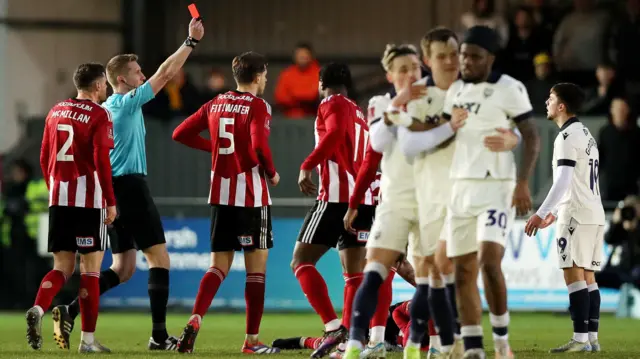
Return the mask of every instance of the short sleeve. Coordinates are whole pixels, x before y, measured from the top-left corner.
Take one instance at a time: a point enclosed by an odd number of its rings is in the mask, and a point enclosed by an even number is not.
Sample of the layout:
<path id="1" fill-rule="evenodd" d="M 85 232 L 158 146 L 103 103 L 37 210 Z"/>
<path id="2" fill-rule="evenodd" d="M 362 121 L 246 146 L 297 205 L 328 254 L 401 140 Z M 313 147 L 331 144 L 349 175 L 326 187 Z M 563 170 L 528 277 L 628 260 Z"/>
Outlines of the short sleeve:
<path id="1" fill-rule="evenodd" d="M 453 109 L 454 100 L 458 91 L 459 87 L 459 80 L 452 84 L 447 91 L 445 96 L 442 115 L 444 119 L 450 120 Z"/>
<path id="2" fill-rule="evenodd" d="M 555 157 L 557 160 L 556 166 L 566 166 L 575 167 L 577 159 L 577 151 L 576 147 L 572 142 L 569 137 L 565 138 L 563 137 L 562 132 L 555 142 L 554 147 Z"/>
<path id="3" fill-rule="evenodd" d="M 367 111 L 367 121 L 369 126 L 383 118 L 384 113 L 389 105 L 390 101 L 387 97 L 383 96 L 376 96 L 370 99 Z"/>
<path id="4" fill-rule="evenodd" d="M 503 103 L 505 107 L 504 109 L 506 114 L 516 123 L 532 116 L 532 106 L 525 86 L 519 81 L 515 81 L 515 83 L 506 88 L 505 99 L 502 103 Z"/>
<path id="5" fill-rule="evenodd" d="M 128 108 L 131 113 L 142 107 L 143 105 L 152 100 L 155 96 L 151 83 L 148 81 L 142 85 L 130 91 L 122 97 L 123 105 Z"/>
<path id="6" fill-rule="evenodd" d="M 99 147 L 105 147 L 110 149 L 114 149 L 114 143 L 113 124 L 110 112 L 106 109 L 104 109 L 104 115 L 101 115 L 97 120 L 94 130 L 93 136 L 93 140 L 94 146 Z"/>

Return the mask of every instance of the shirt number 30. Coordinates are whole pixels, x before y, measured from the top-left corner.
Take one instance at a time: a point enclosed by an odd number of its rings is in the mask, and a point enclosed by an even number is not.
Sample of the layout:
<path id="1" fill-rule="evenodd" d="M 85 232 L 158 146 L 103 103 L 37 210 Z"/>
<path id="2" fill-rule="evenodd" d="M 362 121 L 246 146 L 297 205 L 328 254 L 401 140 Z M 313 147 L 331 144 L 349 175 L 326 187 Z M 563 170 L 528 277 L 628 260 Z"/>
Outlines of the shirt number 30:
<path id="1" fill-rule="evenodd" d="M 499 212 L 495 210 L 492 209 L 487 211 L 488 216 L 487 221 L 485 225 L 488 226 L 493 226 L 497 224 L 500 228 L 505 229 L 506 229 L 507 223 L 507 214 L 503 212 Z"/>

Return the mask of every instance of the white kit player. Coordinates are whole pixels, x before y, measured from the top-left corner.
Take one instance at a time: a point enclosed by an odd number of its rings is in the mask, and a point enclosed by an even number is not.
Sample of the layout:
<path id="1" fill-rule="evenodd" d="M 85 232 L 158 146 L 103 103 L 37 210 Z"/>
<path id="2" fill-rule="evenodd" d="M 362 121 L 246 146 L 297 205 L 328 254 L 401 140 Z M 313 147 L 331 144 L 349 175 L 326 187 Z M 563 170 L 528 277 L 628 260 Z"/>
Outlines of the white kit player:
<path id="1" fill-rule="evenodd" d="M 521 216 L 531 209 L 531 198 L 528 187 L 528 178 L 532 175 L 539 150 L 539 139 L 536 128 L 531 119 L 531 104 L 524 85 L 512 77 L 490 72 L 499 47 L 497 35 L 489 27 L 477 26 L 466 31 L 460 50 L 461 78 L 448 89 L 442 116 L 455 121 L 467 117 L 466 124 L 457 132 L 450 175 L 453 184 L 450 202 L 447 211 L 447 253 L 455 263 L 456 291 L 466 358 L 485 358 L 481 321 L 482 311 L 477 279 L 481 268 L 493 332 L 496 358 L 512 358 L 513 354 L 508 343 L 509 312 L 507 308 L 506 287 L 501 265 L 506 239 L 514 218 L 514 205 Z M 516 179 L 516 168 L 514 154 L 507 151 L 495 152 L 487 143 L 486 138 L 515 126 L 522 132 L 524 157 Z"/>
<path id="2" fill-rule="evenodd" d="M 599 153 L 596 141 L 589 131 L 575 116 L 584 101 L 584 93 L 577 85 L 569 83 L 559 83 L 552 88 L 547 103 L 547 116 L 561 129 L 554 142 L 553 165 L 554 182 L 544 202 L 535 214 L 531 216 L 525 227 L 525 233 L 530 236 L 534 235 L 539 228 L 546 228 L 557 220 L 557 246 L 559 266 L 564 272 L 564 277 L 569 293 L 571 317 L 573 321 L 574 333 L 572 339 L 566 344 L 551 350 L 551 353 L 586 351 L 600 351 L 597 334 L 598 330 L 600 306 L 600 295 L 594 272 L 600 270 L 603 259 L 603 242 L 605 218 L 598 182 L 599 174 Z"/>
<path id="3" fill-rule="evenodd" d="M 359 358 L 370 320 L 376 309 L 377 301 L 377 292 L 392 266 L 406 253 L 409 238 L 413 238 L 409 247 L 412 255 L 420 257 L 424 256 L 419 238 L 418 207 L 416 199 L 412 164 L 408 162 L 399 143 L 403 143 L 400 128 L 393 124 L 388 117 L 411 116 L 406 112 L 393 108 L 392 101 L 397 98 L 401 102 L 407 102 L 411 97 L 411 85 L 421 77 L 419 54 L 416 49 L 409 45 L 388 45 L 381 62 L 387 73 L 387 79 L 393 84 L 398 95 L 393 100 L 390 95 L 372 97 L 369 106 L 369 115 L 374 118 L 370 126 L 370 143 L 373 150 L 383 154 L 381 165 L 382 174 L 380 188 L 382 199 L 376 210 L 376 215 L 367 244 L 367 264 L 364 271 L 364 280 L 357 292 L 353 306 L 351 328 L 345 358 L 350 359 Z M 408 345 L 411 351 L 418 358 L 421 339 L 425 332 L 430 309 L 425 305 L 414 305 L 412 311 L 421 312 L 412 327 Z M 417 291 L 422 299 L 428 297 L 428 277 L 416 277 Z M 450 133 L 442 138 L 440 142 L 435 142 L 434 147 L 446 140 L 464 123 L 464 118 L 446 124 Z"/>
<path id="4" fill-rule="evenodd" d="M 415 120 L 423 124 L 424 130 L 407 133 L 405 128 L 401 129 L 404 141 L 400 143 L 404 153 L 414 165 L 414 177 L 416 184 L 421 242 L 426 249 L 426 257 L 414 258 L 414 263 L 420 268 L 417 275 L 429 275 L 429 303 L 440 334 L 430 338 L 429 358 L 445 357 L 446 353 L 452 351 L 452 357 L 461 357 L 464 351 L 462 340 L 456 340 L 453 352 L 451 346 L 454 342 L 454 332 L 459 339 L 453 275 L 453 264 L 446 256 L 446 235 L 445 226 L 446 210 L 451 194 L 451 183 L 448 179 L 454 151 L 453 137 L 434 149 L 432 142 L 438 138 L 440 129 L 431 131 L 447 121 L 441 117 L 447 90 L 459 77 L 458 42 L 455 33 L 451 30 L 440 27 L 429 31 L 421 41 L 424 62 L 431 69 L 431 75 L 420 80 L 417 84 L 426 85 L 427 95 L 408 103 L 407 110 L 412 116 L 411 128 L 416 127 Z M 492 151 L 509 151 L 517 146 L 519 134 L 506 129 L 485 139 L 485 146 Z M 424 272 L 423 268 L 428 268 L 428 273 Z M 437 253 L 434 261 L 433 251 Z"/>

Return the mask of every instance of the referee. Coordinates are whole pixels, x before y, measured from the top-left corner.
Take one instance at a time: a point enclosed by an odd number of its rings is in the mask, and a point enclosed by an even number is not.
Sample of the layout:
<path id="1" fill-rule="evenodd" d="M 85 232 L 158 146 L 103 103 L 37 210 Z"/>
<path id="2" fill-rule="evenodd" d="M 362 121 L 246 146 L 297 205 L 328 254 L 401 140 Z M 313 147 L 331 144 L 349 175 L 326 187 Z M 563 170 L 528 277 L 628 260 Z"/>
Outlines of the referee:
<path id="1" fill-rule="evenodd" d="M 204 34 L 204 28 L 200 21 L 192 19 L 189 25 L 189 36 L 178 50 L 165 61 L 148 81 L 142 72 L 136 55 L 132 54 L 117 55 L 110 60 L 106 67 L 108 81 L 113 88 L 114 92 L 103 105 L 112 113 L 115 146 L 110 154 L 113 176 L 113 184 L 119 215 L 113 225 L 115 230 L 110 232 L 110 244 L 113 255 L 113 263 L 111 267 L 100 274 L 100 294 L 130 279 L 136 269 L 136 250 L 142 250 L 149 266 L 148 291 L 153 324 L 151 337 L 148 344 L 149 350 L 175 350 L 179 339 L 168 335 L 165 325 L 169 290 L 169 275 L 170 261 L 160 216 L 151 196 L 145 179 L 147 172 L 145 142 L 145 129 L 142 106 L 151 100 L 182 67 L 188 57 Z M 77 298 L 70 306 L 59 306 L 62 318 L 54 323 L 58 330 L 70 333 L 73 326 L 73 321 L 79 310 Z"/>

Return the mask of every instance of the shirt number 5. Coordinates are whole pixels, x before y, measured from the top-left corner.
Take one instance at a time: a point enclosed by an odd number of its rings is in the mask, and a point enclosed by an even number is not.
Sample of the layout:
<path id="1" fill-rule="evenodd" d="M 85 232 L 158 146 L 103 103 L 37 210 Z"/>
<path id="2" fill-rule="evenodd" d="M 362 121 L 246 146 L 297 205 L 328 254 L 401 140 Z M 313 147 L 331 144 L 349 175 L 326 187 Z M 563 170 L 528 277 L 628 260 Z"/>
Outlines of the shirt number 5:
<path id="1" fill-rule="evenodd" d="M 219 139 L 228 139 L 230 142 L 229 146 L 225 147 L 219 147 L 219 154 L 227 155 L 232 154 L 235 150 L 234 137 L 232 132 L 227 131 L 226 126 L 234 126 L 234 118 L 219 118 Z"/>

